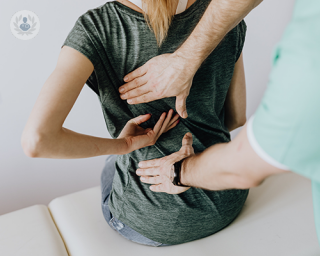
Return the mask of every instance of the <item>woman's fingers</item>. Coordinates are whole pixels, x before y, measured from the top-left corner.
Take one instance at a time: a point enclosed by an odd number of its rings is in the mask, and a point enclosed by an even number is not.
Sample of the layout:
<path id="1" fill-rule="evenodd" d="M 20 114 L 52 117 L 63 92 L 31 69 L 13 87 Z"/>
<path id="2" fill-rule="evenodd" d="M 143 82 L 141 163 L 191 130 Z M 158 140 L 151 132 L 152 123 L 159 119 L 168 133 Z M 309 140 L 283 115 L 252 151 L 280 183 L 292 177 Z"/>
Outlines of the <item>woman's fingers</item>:
<path id="1" fill-rule="evenodd" d="M 144 122 L 145 122 L 150 119 L 151 115 L 152 114 L 144 114 L 146 115 L 141 115 L 130 120 L 128 121 L 137 125 L 139 125 Z"/>
<path id="2" fill-rule="evenodd" d="M 154 135 L 157 135 L 160 130 L 165 119 L 166 113 L 165 111 L 160 117 L 153 129 Z"/>
<path id="3" fill-rule="evenodd" d="M 166 129 L 172 117 L 173 111 L 173 109 L 170 109 L 166 118 L 163 123 L 159 132 L 158 132 L 156 136 L 157 140 L 160 136 Z"/>
<path id="4" fill-rule="evenodd" d="M 146 134 L 153 129 L 149 128 L 148 128 L 144 130 L 144 134 Z"/>
<path id="5" fill-rule="evenodd" d="M 167 126 L 166 131 L 165 129 L 164 133 L 175 127 L 180 121 L 181 120 L 176 120 L 174 123 L 169 126 Z"/>
<path id="6" fill-rule="evenodd" d="M 168 127 L 170 127 L 174 122 L 175 124 L 175 120 L 176 122 L 179 118 L 180 117 L 179 114 L 177 114 L 172 118 L 167 126 Z"/>

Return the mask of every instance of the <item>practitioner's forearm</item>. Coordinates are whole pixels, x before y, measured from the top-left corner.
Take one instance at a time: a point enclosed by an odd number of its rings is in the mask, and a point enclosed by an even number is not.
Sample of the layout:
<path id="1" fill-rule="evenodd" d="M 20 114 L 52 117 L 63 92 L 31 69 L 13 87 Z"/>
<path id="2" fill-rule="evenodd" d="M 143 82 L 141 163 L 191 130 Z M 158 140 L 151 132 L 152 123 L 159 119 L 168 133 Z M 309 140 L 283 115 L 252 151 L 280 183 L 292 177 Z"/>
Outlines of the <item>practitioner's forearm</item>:
<path id="1" fill-rule="evenodd" d="M 252 148 L 247 136 L 247 123 L 232 142 L 216 144 L 208 148 L 201 153 L 186 159 L 182 162 L 181 171 L 181 183 L 184 185 L 198 187 L 205 189 L 212 190 L 237 189 L 246 189 L 260 185 L 264 179 L 271 175 L 281 173 L 286 171 L 269 164 L 259 156 L 257 154 Z"/>
<path id="2" fill-rule="evenodd" d="M 184 43 L 175 53 L 178 56 L 192 61 L 188 62 L 197 70 L 201 64 L 216 47 L 227 33 L 237 25 L 248 13 L 262 2 L 262 0 L 212 0 L 200 21 L 190 36 Z"/>
<path id="3" fill-rule="evenodd" d="M 195 155 L 184 160 L 182 164 L 181 171 L 181 183 L 188 186 L 197 187 L 210 190 L 221 190 L 239 187 L 241 186 L 240 181 L 237 185 L 236 176 L 234 173 L 229 173 L 226 169 L 224 165 L 224 160 L 227 149 L 227 143 L 215 144 L 217 145 L 212 146 L 203 152 Z"/>
<path id="4" fill-rule="evenodd" d="M 31 157 L 45 158 L 64 159 L 71 159 L 95 157 L 96 156 L 114 154 L 127 154 L 127 145 L 125 139 L 112 139 L 106 138 L 96 137 L 75 132 L 66 128 L 62 127 L 61 131 L 55 134 L 48 134 L 41 136 L 33 136 L 34 140 L 29 140 L 28 143 L 32 143 L 34 145 L 24 145 L 24 148 L 28 148 L 26 153 Z"/>

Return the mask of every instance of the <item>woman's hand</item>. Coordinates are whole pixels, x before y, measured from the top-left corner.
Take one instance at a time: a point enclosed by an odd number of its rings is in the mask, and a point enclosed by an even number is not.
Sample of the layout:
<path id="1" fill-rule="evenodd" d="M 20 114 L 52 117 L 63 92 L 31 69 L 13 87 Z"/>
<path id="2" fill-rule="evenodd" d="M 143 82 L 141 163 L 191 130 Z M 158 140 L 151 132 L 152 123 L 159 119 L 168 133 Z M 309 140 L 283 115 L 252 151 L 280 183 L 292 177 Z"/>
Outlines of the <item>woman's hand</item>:
<path id="1" fill-rule="evenodd" d="M 127 83 L 120 87 L 119 90 L 121 99 L 127 100 L 128 104 L 138 104 L 152 101 L 163 98 L 176 96 L 176 109 L 178 114 L 183 118 L 187 118 L 186 101 L 187 97 L 189 94 L 193 78 L 198 68 L 193 63 L 174 53 L 175 54 L 165 54 L 154 57 L 142 66 L 125 76 L 124 81 Z"/>
<path id="2" fill-rule="evenodd" d="M 155 143 L 162 133 L 164 133 L 173 128 L 179 123 L 179 115 L 177 114 L 173 117 L 172 117 L 174 110 L 170 109 L 167 116 L 165 111 L 160 117 L 153 129 L 149 128 L 145 129 L 139 126 L 141 123 L 145 122 L 151 118 L 151 114 L 141 115 L 128 121 L 123 129 L 117 139 L 121 139 L 126 143 L 126 147 L 125 154 L 144 147 L 154 145 Z"/>
<path id="3" fill-rule="evenodd" d="M 182 187 L 173 185 L 172 180 L 173 182 L 172 171 L 172 167 L 174 163 L 179 161 L 184 158 L 188 157 L 194 154 L 194 150 L 192 146 L 193 141 L 191 133 L 186 133 L 182 141 L 182 146 L 179 151 L 172 154 L 168 156 L 162 158 L 145 161 L 141 161 L 139 164 L 140 169 L 136 169 L 136 174 L 141 177 L 142 182 L 155 185 L 150 186 L 150 189 L 155 192 L 164 192 L 170 194 L 178 194 L 184 192 L 191 187 Z"/>

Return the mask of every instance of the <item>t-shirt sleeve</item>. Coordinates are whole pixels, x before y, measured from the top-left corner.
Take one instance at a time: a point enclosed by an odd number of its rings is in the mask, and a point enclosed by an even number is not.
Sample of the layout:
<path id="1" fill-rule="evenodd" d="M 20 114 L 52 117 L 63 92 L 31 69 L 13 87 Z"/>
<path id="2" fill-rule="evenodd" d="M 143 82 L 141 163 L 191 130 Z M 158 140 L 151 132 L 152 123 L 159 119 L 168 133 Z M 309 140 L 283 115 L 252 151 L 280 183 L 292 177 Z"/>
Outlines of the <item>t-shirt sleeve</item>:
<path id="1" fill-rule="evenodd" d="M 242 52 L 244 45 L 246 34 L 247 28 L 246 24 L 244 20 L 242 20 L 237 26 L 238 42 L 237 47 L 236 60 L 237 62 Z"/>
<path id="2" fill-rule="evenodd" d="M 100 63 L 99 55 L 93 40 L 92 39 L 92 35 L 90 35 L 90 26 L 89 22 L 86 22 L 84 17 L 82 14 L 78 19 L 67 36 L 61 47 L 61 48 L 65 45 L 69 46 L 78 51 L 84 55 L 90 60 L 94 67 L 94 70 L 86 82 L 87 85 L 99 96 L 99 92 L 97 80 L 97 70 Z"/>
<path id="3" fill-rule="evenodd" d="M 62 46 L 66 45 L 73 48 L 78 51 L 84 55 L 91 61 L 95 68 L 99 63 L 98 53 L 89 34 L 89 31 L 86 30 L 81 23 L 81 16 L 75 23 L 73 27 L 67 36 L 61 47 L 62 49 Z"/>

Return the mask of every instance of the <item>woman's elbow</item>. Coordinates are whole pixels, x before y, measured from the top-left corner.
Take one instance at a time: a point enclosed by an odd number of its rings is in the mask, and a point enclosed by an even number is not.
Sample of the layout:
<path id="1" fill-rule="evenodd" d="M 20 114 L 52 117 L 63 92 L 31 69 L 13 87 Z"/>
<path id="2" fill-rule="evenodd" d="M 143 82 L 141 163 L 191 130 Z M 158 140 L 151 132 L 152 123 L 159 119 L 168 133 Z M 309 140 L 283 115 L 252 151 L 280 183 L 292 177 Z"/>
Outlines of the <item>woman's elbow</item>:
<path id="1" fill-rule="evenodd" d="M 245 115 L 239 119 L 237 123 L 237 127 L 241 127 L 241 126 L 245 125 L 245 124 L 247 120 L 246 116 Z"/>
<path id="2" fill-rule="evenodd" d="M 39 157 L 39 152 L 38 148 L 41 146 L 39 146 L 42 140 L 42 136 L 39 133 L 35 132 L 31 132 L 23 131 L 21 138 L 21 145 L 24 152 L 28 157 L 34 158 Z"/>
<path id="3" fill-rule="evenodd" d="M 246 116 L 244 116 L 239 118 L 235 118 L 228 124 L 227 125 L 227 126 L 229 130 L 230 131 L 231 131 L 240 127 L 244 125 L 245 125 L 246 121 L 247 121 Z"/>

